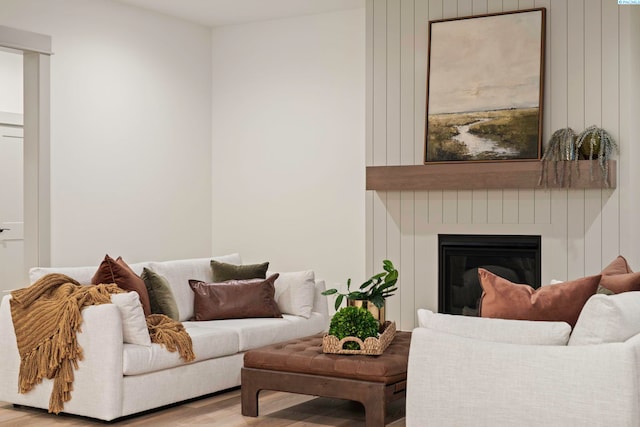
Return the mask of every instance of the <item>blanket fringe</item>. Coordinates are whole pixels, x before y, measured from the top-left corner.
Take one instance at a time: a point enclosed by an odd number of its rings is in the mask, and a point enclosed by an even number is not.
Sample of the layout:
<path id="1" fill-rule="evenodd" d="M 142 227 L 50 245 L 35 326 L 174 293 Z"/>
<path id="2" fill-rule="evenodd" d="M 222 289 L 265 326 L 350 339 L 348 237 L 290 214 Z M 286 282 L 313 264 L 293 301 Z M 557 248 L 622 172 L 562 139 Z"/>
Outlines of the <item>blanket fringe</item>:
<path id="1" fill-rule="evenodd" d="M 182 359 L 186 362 L 190 362 L 196 359 L 193 351 L 192 340 L 181 323 L 161 314 L 152 314 L 146 317 L 147 325 L 152 342 L 165 346 L 167 350 L 173 352 L 177 351 Z"/>

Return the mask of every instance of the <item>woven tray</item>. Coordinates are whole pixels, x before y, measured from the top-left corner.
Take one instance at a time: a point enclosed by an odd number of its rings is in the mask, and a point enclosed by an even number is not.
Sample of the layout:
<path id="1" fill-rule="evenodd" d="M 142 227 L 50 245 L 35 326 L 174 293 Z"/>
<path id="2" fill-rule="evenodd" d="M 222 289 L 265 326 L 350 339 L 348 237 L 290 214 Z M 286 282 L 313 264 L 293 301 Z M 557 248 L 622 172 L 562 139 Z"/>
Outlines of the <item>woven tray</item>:
<path id="1" fill-rule="evenodd" d="M 379 355 L 383 353 L 392 341 L 396 333 L 396 327 L 395 322 L 386 321 L 381 328 L 382 332 L 378 338 L 372 337 L 367 338 L 363 341 L 356 337 L 346 337 L 340 340 L 334 335 L 325 335 L 323 338 L 323 353 L 342 354 L 373 355 Z M 345 342 L 355 342 L 359 344 L 361 350 L 354 350 L 342 349 Z"/>

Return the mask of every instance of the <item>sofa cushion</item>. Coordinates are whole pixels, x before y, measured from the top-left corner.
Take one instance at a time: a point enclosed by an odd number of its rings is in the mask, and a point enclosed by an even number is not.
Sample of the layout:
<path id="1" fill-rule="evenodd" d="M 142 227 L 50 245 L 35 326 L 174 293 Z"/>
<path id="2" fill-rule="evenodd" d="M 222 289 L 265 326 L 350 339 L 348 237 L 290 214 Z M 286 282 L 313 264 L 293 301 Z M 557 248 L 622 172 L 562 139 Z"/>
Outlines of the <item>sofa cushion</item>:
<path id="1" fill-rule="evenodd" d="M 147 326 L 143 309 L 137 292 L 124 292 L 126 293 L 114 294 L 111 295 L 111 302 L 119 308 L 122 320 L 123 338 L 124 343 L 136 344 L 144 346 L 151 346 L 151 341 Z"/>
<path id="2" fill-rule="evenodd" d="M 417 314 L 420 327 L 424 327 L 459 336 L 487 341 L 529 345 L 566 345 L 570 337 L 571 327 L 565 322 L 539 321 L 515 320 L 454 315 L 437 313 L 424 309 L 418 309 Z"/>
<path id="3" fill-rule="evenodd" d="M 269 261 L 259 264 L 236 265 L 213 260 L 210 263 L 212 271 L 212 282 L 223 282 L 229 280 L 243 280 L 260 278 L 261 279 L 265 279 L 267 270 L 269 265 Z"/>
<path id="4" fill-rule="evenodd" d="M 587 277 L 554 285 L 549 285 L 534 289 L 530 286 L 522 284 L 515 284 L 479 267 L 478 272 L 483 290 L 480 306 L 480 316 L 487 317 L 521 320 L 530 320 L 563 321 L 574 327 L 581 310 L 588 299 L 595 293 L 600 280 L 600 275 Z"/>
<path id="5" fill-rule="evenodd" d="M 623 342 L 640 332 L 640 292 L 632 291 L 613 295 L 598 294 L 591 297 L 587 302 L 582 310 L 569 340 L 569 345 L 590 345 L 615 342 Z"/>
<path id="6" fill-rule="evenodd" d="M 141 277 L 143 279 L 149 295 L 151 310 L 152 314 L 163 314 L 175 320 L 179 320 L 179 311 L 169 283 L 165 278 L 146 267 L 143 270 Z"/>
<path id="7" fill-rule="evenodd" d="M 283 314 L 281 318 L 258 318 L 232 319 L 197 322 L 184 322 L 185 327 L 190 328 L 194 325 L 204 328 L 221 329 L 234 331 L 239 337 L 239 351 L 244 351 L 287 340 L 315 334 L 327 330 L 327 318 L 319 313 L 313 312 L 309 319 L 291 315 Z"/>
<path id="8" fill-rule="evenodd" d="M 185 364 L 177 352 L 171 352 L 159 344 L 153 344 L 148 347 L 125 344 L 123 354 L 123 369 L 124 375 L 135 375 L 162 370 Z M 193 345 L 193 350 L 196 357 L 195 362 L 235 354 L 239 351 L 239 338 L 237 333 L 233 330 L 202 328 L 193 323 L 185 327 L 191 338 Z"/>
<path id="9" fill-rule="evenodd" d="M 212 273 L 210 263 L 212 259 L 226 263 L 237 264 L 241 264 L 241 259 L 239 254 L 235 253 L 233 254 L 210 258 L 187 259 L 148 263 L 148 268 L 162 276 L 169 282 L 177 304 L 180 318 L 180 321 L 190 320 L 193 316 L 194 295 L 189 285 L 189 280 L 192 279 L 207 282 L 212 282 Z"/>
<path id="10" fill-rule="evenodd" d="M 108 255 L 107 254 L 91 280 L 91 284 L 106 284 L 115 283 L 120 288 L 124 290 L 138 292 L 145 316 L 151 314 L 151 310 L 149 298 L 144 282 L 126 263 L 120 256 L 115 260 Z"/>
<path id="11" fill-rule="evenodd" d="M 207 283 L 195 280 L 189 280 L 189 284 L 194 292 L 194 320 L 198 321 L 223 319 L 246 318 L 282 317 L 274 298 L 275 290 L 274 283 L 279 274 L 275 274 L 266 279 L 230 280 L 220 283 Z"/>
<path id="12" fill-rule="evenodd" d="M 275 282 L 275 299 L 279 308 L 282 313 L 290 314 L 309 318 L 313 309 L 315 294 L 315 274 L 311 269 L 306 271 L 278 273 L 279 277 Z M 269 276 L 276 272 L 268 271 Z"/>

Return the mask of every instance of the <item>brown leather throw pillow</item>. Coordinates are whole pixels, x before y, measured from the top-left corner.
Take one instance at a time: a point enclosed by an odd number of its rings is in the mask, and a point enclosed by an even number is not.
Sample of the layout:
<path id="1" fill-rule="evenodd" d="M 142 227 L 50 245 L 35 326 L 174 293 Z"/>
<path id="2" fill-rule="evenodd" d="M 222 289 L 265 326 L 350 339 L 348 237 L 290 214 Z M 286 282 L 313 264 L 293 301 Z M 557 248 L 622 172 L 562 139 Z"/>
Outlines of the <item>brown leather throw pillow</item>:
<path id="1" fill-rule="evenodd" d="M 266 279 L 231 280 L 220 283 L 208 283 L 197 280 L 189 280 L 189 284 L 194 293 L 194 321 L 242 318 L 283 317 L 274 299 L 275 291 L 274 283 L 280 274 L 275 273 Z"/>

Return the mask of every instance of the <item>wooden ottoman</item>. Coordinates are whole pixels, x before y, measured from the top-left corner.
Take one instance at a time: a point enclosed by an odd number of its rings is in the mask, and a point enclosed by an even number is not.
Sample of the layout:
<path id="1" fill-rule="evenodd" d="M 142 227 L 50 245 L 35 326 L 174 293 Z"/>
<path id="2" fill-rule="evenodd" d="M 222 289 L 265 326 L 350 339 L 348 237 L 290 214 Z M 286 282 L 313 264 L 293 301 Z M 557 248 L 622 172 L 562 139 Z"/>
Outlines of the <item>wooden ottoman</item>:
<path id="1" fill-rule="evenodd" d="M 352 400 L 362 403 L 365 409 L 366 425 L 370 427 L 385 426 L 386 403 L 405 397 L 407 366 L 411 332 L 397 332 L 395 338 L 383 354 L 379 356 L 325 354 L 322 350 L 322 334 L 272 345 L 246 352 L 244 356 L 244 366 L 241 371 L 242 415 L 254 417 L 258 416 L 258 394 L 260 390 L 272 390 Z"/>

